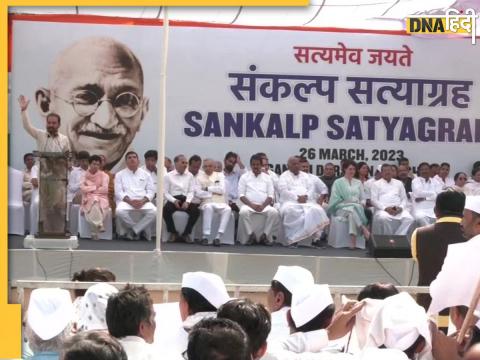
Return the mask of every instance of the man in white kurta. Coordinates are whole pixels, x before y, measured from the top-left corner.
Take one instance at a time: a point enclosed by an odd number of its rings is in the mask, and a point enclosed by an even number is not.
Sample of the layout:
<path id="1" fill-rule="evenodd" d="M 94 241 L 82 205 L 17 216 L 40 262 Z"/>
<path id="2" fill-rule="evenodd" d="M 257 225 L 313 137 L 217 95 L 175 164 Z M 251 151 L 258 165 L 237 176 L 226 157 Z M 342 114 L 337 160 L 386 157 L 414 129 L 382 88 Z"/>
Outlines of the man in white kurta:
<path id="1" fill-rule="evenodd" d="M 373 233 L 381 235 L 406 235 L 410 229 L 414 222 L 414 218 L 407 210 L 407 197 L 404 186 L 402 182 L 393 178 L 393 173 L 390 165 L 384 164 L 382 167 L 382 178 L 374 183 L 371 189 L 371 200 L 375 210 L 373 221 Z"/>
<path id="2" fill-rule="evenodd" d="M 286 237 L 288 245 L 293 245 L 300 241 L 313 236 L 320 238 L 321 233 L 324 227 L 329 223 L 328 218 L 323 208 L 315 202 L 311 202 L 312 187 L 313 185 L 309 176 L 305 173 L 300 171 L 301 164 L 299 158 L 294 156 L 289 158 L 288 163 L 288 170 L 283 173 L 280 177 L 278 185 L 281 205 L 280 209 Z"/>
<path id="3" fill-rule="evenodd" d="M 153 201 L 152 199 L 152 203 L 156 206 L 156 200 L 157 178 L 157 166 L 158 154 L 156 150 L 148 150 L 144 155 L 145 164 L 141 166 L 141 169 L 146 171 L 151 176 L 154 188 L 155 188 L 155 195 Z M 161 176 L 165 174 L 165 171 L 161 173 Z"/>
<path id="4" fill-rule="evenodd" d="M 257 154 L 252 156 L 250 162 L 251 170 L 246 173 L 240 178 L 238 190 L 240 200 L 242 204 L 239 215 L 239 224 L 245 227 L 246 232 L 248 236 L 247 244 L 251 245 L 256 242 L 256 235 L 253 230 L 252 221 L 252 216 L 261 216 L 265 218 L 265 224 L 263 228 L 263 233 L 260 235 L 259 242 L 268 245 L 273 245 L 272 232 L 273 227 L 278 219 L 278 211 L 272 206 L 274 195 L 274 188 L 273 183 L 270 177 L 262 171 L 262 158 Z"/>
<path id="5" fill-rule="evenodd" d="M 309 202 L 316 202 L 320 205 L 322 205 L 328 196 L 328 188 L 324 182 L 318 177 L 311 173 L 310 169 L 310 165 L 307 159 L 303 158 L 301 159 L 302 171 L 308 175 L 311 182 L 311 186 L 312 192 L 309 197 Z"/>
<path id="6" fill-rule="evenodd" d="M 418 171 L 419 175 L 412 182 L 412 191 L 413 215 L 419 227 L 420 226 L 424 226 L 432 224 L 435 222 L 436 218 L 434 211 L 435 202 L 437 194 L 442 191 L 441 185 L 430 177 L 430 166 L 426 163 L 419 164 Z"/>
<path id="7" fill-rule="evenodd" d="M 119 220 L 119 234 L 129 239 L 137 240 L 141 234 L 148 238 L 150 233 L 147 230 L 154 222 L 156 218 L 156 206 L 151 202 L 155 194 L 155 190 L 151 176 L 145 171 L 139 168 L 139 162 L 138 155 L 134 152 L 128 152 L 125 157 L 126 161 L 126 168 L 118 172 L 115 176 L 115 193 L 117 202 L 116 207 L 116 216 Z M 134 212 L 140 216 L 140 220 L 136 221 L 131 217 Z"/>
<path id="8" fill-rule="evenodd" d="M 215 161 L 211 159 L 205 159 L 203 162 L 203 172 L 199 172 L 196 179 L 200 189 L 196 192 L 198 197 L 201 197 L 200 209 L 202 210 L 203 218 L 202 230 L 203 234 L 202 241 L 202 245 L 208 245 L 209 241 L 214 213 L 218 213 L 221 218 L 217 233 L 213 241 L 213 246 L 220 246 L 220 244 L 231 216 L 231 209 L 226 202 L 225 191 L 225 183 L 223 173 L 215 172 Z"/>
<path id="9" fill-rule="evenodd" d="M 232 210 L 238 212 L 240 203 L 238 193 L 238 186 L 240 177 L 246 172 L 245 166 L 241 161 L 240 157 L 236 153 L 232 152 L 228 152 L 225 156 L 224 161 L 224 166 L 223 171 L 225 178 L 225 182 L 226 194 L 228 203 Z"/>

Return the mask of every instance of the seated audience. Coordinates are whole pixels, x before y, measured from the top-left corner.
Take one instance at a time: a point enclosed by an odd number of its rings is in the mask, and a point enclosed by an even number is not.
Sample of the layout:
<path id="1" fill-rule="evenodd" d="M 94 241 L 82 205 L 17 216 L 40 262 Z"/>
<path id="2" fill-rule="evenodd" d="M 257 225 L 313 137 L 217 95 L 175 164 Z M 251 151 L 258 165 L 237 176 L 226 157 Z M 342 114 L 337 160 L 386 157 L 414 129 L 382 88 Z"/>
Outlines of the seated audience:
<path id="1" fill-rule="evenodd" d="M 125 156 L 126 164 L 127 168 L 120 171 L 115 175 L 115 193 L 117 201 L 116 214 L 119 220 L 120 224 L 126 228 L 121 230 L 128 232 L 119 234 L 129 240 L 137 240 L 142 237 L 146 239 L 150 236 L 145 231 L 155 222 L 156 216 L 156 207 L 152 202 L 155 192 L 151 176 L 145 171 L 139 168 L 139 163 L 138 154 L 130 150 Z M 132 217 L 133 211 L 140 215 L 140 221 L 135 221 Z"/>
<path id="2" fill-rule="evenodd" d="M 32 191 L 33 187 L 31 181 L 31 170 L 35 163 L 34 155 L 31 153 L 26 153 L 23 158 L 24 164 L 25 164 L 25 168 L 23 171 L 22 195 L 24 206 L 30 206 Z"/>
<path id="3" fill-rule="evenodd" d="M 226 202 L 225 191 L 225 183 L 223 173 L 214 171 L 215 164 L 214 160 L 206 158 L 203 163 L 203 172 L 199 173 L 197 180 L 201 190 L 200 189 L 199 195 L 202 201 L 199 208 L 202 210 L 203 218 L 202 231 L 203 229 L 202 245 L 208 245 L 210 236 L 214 213 L 219 213 L 221 218 L 217 233 L 213 241 L 213 246 L 220 246 L 220 244 L 231 216 L 231 209 Z"/>
<path id="4" fill-rule="evenodd" d="M 250 162 L 251 170 L 245 173 L 239 180 L 238 193 L 241 203 L 242 203 L 239 215 L 239 221 L 245 228 L 248 236 L 247 245 L 252 245 L 257 242 L 257 238 L 252 226 L 252 216 L 262 216 L 264 220 L 263 232 L 258 240 L 262 244 L 273 245 L 272 230 L 278 219 L 278 211 L 272 205 L 274 197 L 274 186 L 270 176 L 262 172 L 262 158 L 257 153 L 251 157 Z"/>
<path id="5" fill-rule="evenodd" d="M 343 217 L 347 219 L 351 241 L 350 249 L 355 249 L 357 245 L 357 236 L 362 234 L 367 240 L 370 236 L 370 232 L 367 227 L 368 222 L 364 212 L 365 198 L 363 187 L 360 180 L 354 178 L 356 169 L 355 162 L 351 160 L 345 160 L 342 168 L 344 172 L 344 176 L 336 180 L 333 186 L 330 197 L 328 210 L 331 215 Z"/>
<path id="6" fill-rule="evenodd" d="M 468 177 L 466 173 L 462 172 L 457 172 L 454 176 L 454 185 L 451 187 L 455 190 L 459 192 L 464 192 L 465 190 L 465 185 L 468 179 Z"/>
<path id="7" fill-rule="evenodd" d="M 109 333 L 119 340 L 125 351 L 129 360 L 142 360 L 157 359 L 158 355 L 152 345 L 156 326 L 155 319 L 155 314 L 152 300 L 147 290 L 143 287 L 128 285 L 117 293 L 110 296 L 107 303 L 106 314 L 106 321 Z"/>
<path id="8" fill-rule="evenodd" d="M 413 177 L 409 176 L 410 169 L 408 166 L 404 165 L 399 165 L 398 168 L 397 175 L 397 179 L 402 182 L 408 198 L 410 198 L 410 194 L 412 191 L 412 178 Z"/>
<path id="9" fill-rule="evenodd" d="M 189 158 L 188 163 L 188 172 L 189 172 L 193 175 L 194 181 L 194 196 L 191 202 L 192 206 L 194 206 L 199 207 L 201 203 L 201 199 L 199 195 L 199 193 L 201 194 L 200 184 L 199 186 L 198 179 L 199 175 L 203 173 L 201 169 L 202 165 L 202 160 L 200 156 L 196 155 L 193 155 Z"/>
<path id="10" fill-rule="evenodd" d="M 413 210 L 413 214 L 418 226 L 425 226 L 431 224 L 435 221 L 435 215 L 433 210 L 438 192 L 441 192 L 441 187 L 439 183 L 431 178 L 430 173 L 430 165 L 424 162 L 419 165 L 417 170 L 419 175 L 412 181 L 412 194 L 414 203 Z"/>
<path id="11" fill-rule="evenodd" d="M 39 288 L 33 290 L 30 296 L 29 303 L 26 315 L 26 327 L 25 334 L 28 342 L 28 346 L 33 353 L 32 359 L 42 360 L 47 359 L 55 360 L 59 359 L 59 353 L 66 338 L 70 335 L 73 311 L 72 303 L 69 291 L 56 288 Z"/>
<path id="12" fill-rule="evenodd" d="M 167 173 L 174 170 L 175 168 L 172 161 L 169 157 L 164 157 L 164 164 L 165 170 Z"/>
<path id="13" fill-rule="evenodd" d="M 228 152 L 225 156 L 224 161 L 223 174 L 224 172 L 227 199 L 228 203 L 232 210 L 237 213 L 240 211 L 239 208 L 240 203 L 239 199 L 238 190 L 239 179 L 246 171 L 245 167 L 237 153 L 232 152 Z"/>
<path id="14" fill-rule="evenodd" d="M 82 179 L 85 173 L 89 167 L 89 163 L 90 157 L 89 153 L 85 151 L 79 151 L 76 157 L 79 165 L 80 166 L 73 168 L 68 177 L 67 203 L 72 204 L 81 204 L 81 191 L 80 187 L 82 183 Z"/>
<path id="15" fill-rule="evenodd" d="M 92 230 L 92 238 L 98 241 L 98 233 L 105 231 L 104 223 L 109 210 L 108 194 L 109 178 L 107 174 L 100 170 L 101 158 L 96 155 L 92 155 L 89 159 L 89 167 L 83 176 L 80 187 L 82 195 L 80 212 L 84 215 L 85 219 L 89 224 Z"/>
<path id="16" fill-rule="evenodd" d="M 327 216 L 323 208 L 315 202 L 310 201 L 313 193 L 313 185 L 308 175 L 301 171 L 301 165 L 299 156 L 293 156 L 289 158 L 287 165 L 289 169 L 280 176 L 278 185 L 280 196 L 280 211 L 285 232 L 285 236 L 288 244 L 296 246 L 298 242 L 311 238 L 315 241 L 319 241 L 324 228 L 328 225 L 329 221 Z"/>
<path id="17" fill-rule="evenodd" d="M 478 167 L 473 169 L 472 172 L 472 177 L 470 181 L 465 184 L 465 194 L 471 196 L 480 195 L 480 166 Z"/>
<path id="18" fill-rule="evenodd" d="M 169 235 L 168 242 L 183 241 L 193 244 L 193 240 L 190 235 L 195 224 L 200 214 L 199 206 L 191 203 L 193 202 L 195 181 L 193 176 L 187 169 L 188 163 L 184 155 L 177 155 L 174 159 L 175 170 L 168 173 L 164 179 L 165 184 L 164 193 L 166 201 L 163 211 L 163 215 Z M 175 224 L 173 220 L 173 214 L 177 211 L 184 211 L 188 216 L 187 224 L 182 235 L 179 237 Z"/>
<path id="19" fill-rule="evenodd" d="M 188 360 L 251 360 L 250 349 L 247 335 L 238 323 L 227 319 L 208 318 L 201 321 L 194 327 L 189 335 L 188 342 L 188 347 L 186 352 Z"/>
<path id="20" fill-rule="evenodd" d="M 374 283 L 365 286 L 360 292 L 357 297 L 357 300 L 360 301 L 366 299 L 375 299 L 382 300 L 388 297 L 395 295 L 399 293 L 398 289 L 394 285 L 387 283 Z"/>
<path id="21" fill-rule="evenodd" d="M 309 195 L 309 201 L 318 203 L 319 205 L 323 205 L 325 201 L 328 197 L 328 189 L 327 187 L 320 178 L 311 173 L 310 168 L 310 164 L 306 158 L 301 158 L 300 160 L 302 169 L 301 171 L 305 172 L 309 177 L 309 178 L 312 183 L 312 192 L 310 197 Z"/>
<path id="22" fill-rule="evenodd" d="M 381 166 L 382 174 L 382 178 L 373 183 L 371 190 L 371 199 L 372 203 L 375 208 L 374 219 L 372 227 L 373 234 L 398 235 L 406 235 L 410 230 L 414 222 L 413 218 L 407 209 L 407 196 L 403 185 L 400 181 L 393 178 L 393 174 L 391 170 L 391 165 L 385 164 Z"/>
<path id="23" fill-rule="evenodd" d="M 105 156 L 103 155 L 99 155 L 101 159 L 100 170 L 102 170 L 109 177 L 108 194 L 108 199 L 110 208 L 112 212 L 112 218 L 115 218 L 116 201 L 115 198 L 115 174 L 106 168 L 107 161 Z"/>
<path id="24" fill-rule="evenodd" d="M 226 303 L 219 308 L 217 314 L 217 318 L 222 319 L 229 319 L 239 324 L 248 336 L 249 340 L 249 349 L 252 360 L 260 359 L 265 353 L 267 349 L 267 338 L 271 329 L 271 320 L 270 315 L 266 308 L 261 304 L 257 304 L 248 299 L 234 299 Z"/>
<path id="25" fill-rule="evenodd" d="M 440 165 L 436 163 L 432 163 L 431 165 L 430 163 L 430 170 L 429 177 L 433 179 L 439 173 L 440 169 Z"/>
<path id="26" fill-rule="evenodd" d="M 106 332 L 100 331 L 90 331 L 77 334 L 65 341 L 62 351 L 62 360 L 128 360 L 127 355 L 120 342 Z"/>

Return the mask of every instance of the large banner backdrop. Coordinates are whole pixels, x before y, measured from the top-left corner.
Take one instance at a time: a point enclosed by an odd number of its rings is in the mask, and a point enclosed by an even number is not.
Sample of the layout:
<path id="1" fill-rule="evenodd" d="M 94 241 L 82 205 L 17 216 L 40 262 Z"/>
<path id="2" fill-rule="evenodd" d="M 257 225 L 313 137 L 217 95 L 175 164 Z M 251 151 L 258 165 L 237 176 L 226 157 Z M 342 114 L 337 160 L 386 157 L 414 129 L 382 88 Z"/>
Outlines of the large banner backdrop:
<path id="1" fill-rule="evenodd" d="M 288 157 L 295 154 L 307 156 L 313 166 L 314 173 L 321 174 L 325 163 L 331 161 L 338 166 L 340 159 L 348 157 L 374 165 L 386 162 L 395 163 L 399 157 L 407 157 L 414 166 L 422 161 L 451 163 L 453 171 L 469 171 L 474 161 L 480 160 L 480 74 L 478 70 L 479 46 L 471 44 L 470 39 L 421 38 L 398 34 L 287 29 L 272 29 L 174 25 L 170 32 L 167 93 L 166 155 L 172 157 L 177 153 L 194 154 L 221 160 L 227 151 L 236 151 L 245 161 L 255 152 L 266 152 L 276 172 L 282 171 Z M 50 111 L 59 112 L 62 117 L 62 131 L 68 135 L 76 152 L 83 149 L 106 155 L 112 167 L 130 147 L 142 155 L 146 150 L 157 147 L 162 30 L 160 26 L 113 24 L 85 24 L 72 22 L 28 21 L 14 17 L 11 80 L 10 156 L 13 167 L 22 168 L 22 154 L 35 148 L 34 142 L 23 129 L 16 99 L 20 93 L 31 98 L 30 114 L 36 126 L 43 128 L 43 116 Z M 98 109 L 92 115 L 85 108 L 90 99 L 101 100 Z M 125 107 L 133 107 L 131 113 L 125 114 Z"/>

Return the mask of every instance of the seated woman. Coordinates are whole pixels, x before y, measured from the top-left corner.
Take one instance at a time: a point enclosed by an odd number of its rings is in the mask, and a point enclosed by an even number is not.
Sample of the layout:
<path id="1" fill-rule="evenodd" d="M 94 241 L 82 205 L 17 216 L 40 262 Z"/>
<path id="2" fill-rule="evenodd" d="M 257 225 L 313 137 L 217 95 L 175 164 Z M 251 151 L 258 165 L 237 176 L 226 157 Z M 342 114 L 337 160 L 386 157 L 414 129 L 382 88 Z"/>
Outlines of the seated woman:
<path id="1" fill-rule="evenodd" d="M 350 249 L 356 249 L 356 244 L 357 236 L 363 234 L 366 240 L 370 237 L 370 233 L 367 227 L 368 222 L 364 210 L 365 198 L 363 186 L 360 180 L 354 178 L 356 170 L 355 162 L 351 160 L 344 160 L 342 167 L 344 173 L 344 177 L 338 179 L 334 182 L 330 198 L 328 210 L 329 214 L 346 218 L 348 220 L 349 232 L 351 239 L 351 244 Z"/>
<path id="2" fill-rule="evenodd" d="M 468 177 L 467 177 L 466 173 L 462 172 L 457 172 L 454 177 L 454 181 L 455 183 L 453 187 L 456 191 L 460 192 L 464 192 L 465 190 L 464 185 L 465 187 L 466 182 Z"/>
<path id="3" fill-rule="evenodd" d="M 81 184 L 82 199 L 81 208 L 81 212 L 85 217 L 86 221 L 92 226 L 92 239 L 98 240 L 98 232 L 104 232 L 104 221 L 108 213 L 109 209 L 108 192 L 109 178 L 107 174 L 100 170 L 101 158 L 96 155 L 92 155 L 89 159 L 89 167 L 85 174 Z"/>

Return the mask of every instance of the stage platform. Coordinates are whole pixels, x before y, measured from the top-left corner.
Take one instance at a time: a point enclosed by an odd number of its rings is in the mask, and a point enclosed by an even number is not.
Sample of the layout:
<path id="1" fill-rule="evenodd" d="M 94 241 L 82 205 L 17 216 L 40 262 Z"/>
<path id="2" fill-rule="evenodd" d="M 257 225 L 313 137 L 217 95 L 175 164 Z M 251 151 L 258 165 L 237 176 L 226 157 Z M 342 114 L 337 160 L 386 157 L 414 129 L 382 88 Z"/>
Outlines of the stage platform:
<path id="1" fill-rule="evenodd" d="M 327 248 L 323 249 L 300 247 L 295 249 L 278 246 L 244 246 L 238 245 L 217 247 L 188 244 L 162 244 L 162 250 L 158 253 L 154 251 L 155 246 L 154 242 L 139 241 L 135 242 L 119 240 L 95 240 L 80 239 L 78 250 L 39 250 L 23 249 L 23 236 L 9 236 L 9 280 L 69 280 L 75 271 L 92 267 L 107 267 L 115 273 L 118 281 L 180 283 L 183 272 L 194 271 L 207 271 L 219 274 L 226 283 L 247 284 L 269 284 L 278 265 L 301 265 L 312 271 L 317 283 L 325 283 L 339 285 L 363 285 L 374 282 L 388 282 L 398 285 L 416 285 L 417 277 L 416 267 L 411 259 L 372 259 L 365 250 L 355 250 Z"/>

